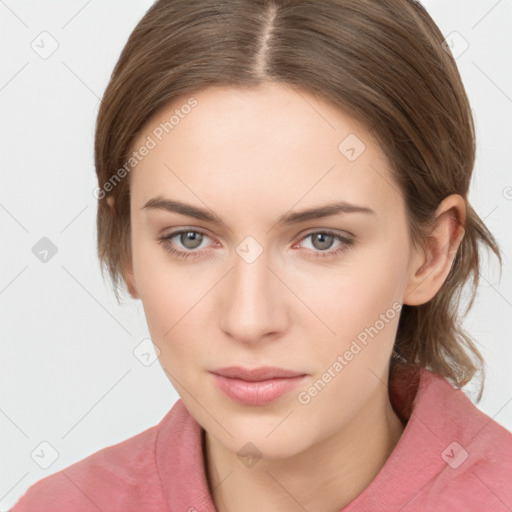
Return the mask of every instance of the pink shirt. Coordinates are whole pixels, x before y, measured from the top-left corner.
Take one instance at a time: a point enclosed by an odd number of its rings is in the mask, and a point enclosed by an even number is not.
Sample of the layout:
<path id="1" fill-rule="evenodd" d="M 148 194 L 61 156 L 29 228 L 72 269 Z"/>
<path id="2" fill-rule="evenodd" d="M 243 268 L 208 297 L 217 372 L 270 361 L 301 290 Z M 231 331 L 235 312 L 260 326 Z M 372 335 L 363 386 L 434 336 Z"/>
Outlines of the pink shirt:
<path id="1" fill-rule="evenodd" d="M 419 383 L 407 388 L 391 387 L 390 397 L 396 411 L 407 423 L 399 442 L 378 474 L 364 491 L 342 510 L 346 512 L 480 511 L 507 512 L 512 511 L 512 434 L 477 408 L 461 390 L 454 389 L 448 381 L 426 370 L 421 370 Z M 204 431 L 190 414 L 180 398 L 158 424 L 127 440 L 105 448 L 70 466 L 35 483 L 15 505 L 11 512 L 85 512 L 112 511 L 135 512 L 217 512 L 208 489 L 203 459 Z"/>

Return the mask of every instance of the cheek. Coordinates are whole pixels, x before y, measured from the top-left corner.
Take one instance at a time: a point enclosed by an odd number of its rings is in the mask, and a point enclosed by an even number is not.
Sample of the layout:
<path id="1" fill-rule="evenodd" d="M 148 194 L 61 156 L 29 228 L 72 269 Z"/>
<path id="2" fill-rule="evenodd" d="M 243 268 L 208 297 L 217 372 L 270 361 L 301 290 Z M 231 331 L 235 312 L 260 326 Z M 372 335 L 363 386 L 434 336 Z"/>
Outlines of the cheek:
<path id="1" fill-rule="evenodd" d="M 304 300 L 318 315 L 324 326 L 315 317 L 310 319 L 318 324 L 317 332 L 324 332 L 323 338 L 327 343 L 322 344 L 319 348 L 324 365 L 328 366 L 330 360 L 332 364 L 338 355 L 348 354 L 346 358 L 350 366 L 369 366 L 377 368 L 386 364 L 395 339 L 402 301 L 406 263 L 405 258 L 400 254 L 406 254 L 394 247 L 381 245 L 379 251 L 373 250 L 359 253 L 357 261 L 339 272 L 328 275 L 316 282 L 315 288 L 303 291 Z M 358 360 L 356 364 L 350 362 Z"/>
<path id="2" fill-rule="evenodd" d="M 176 390 L 181 396 L 188 389 L 198 387 L 199 373 L 190 369 L 196 369 L 206 347 L 201 346 L 205 335 L 197 332 L 195 316 L 201 313 L 196 294 L 183 293 L 179 280 L 174 280 L 172 287 L 152 273 L 152 282 L 145 287 L 144 292 L 141 298 L 149 331 L 153 342 L 159 348 L 159 363 Z M 183 383 L 186 388 L 181 388 Z"/>
<path id="3" fill-rule="evenodd" d="M 314 311 L 318 311 L 327 324 L 337 325 L 341 324 L 364 327 L 369 321 L 374 321 L 397 301 L 401 300 L 404 286 L 406 262 L 404 258 L 399 258 L 400 251 L 382 246 L 377 250 L 369 250 L 361 251 L 340 269 L 316 274 L 314 284 L 310 278 L 301 291 L 303 297 L 308 297 L 309 303 L 314 305 Z"/>
<path id="4" fill-rule="evenodd" d="M 206 266 L 193 268 L 193 264 L 171 262 L 164 248 L 152 241 L 134 244 L 133 261 L 137 285 L 151 339 L 160 351 L 159 361 L 163 368 L 179 379 L 172 384 L 180 391 L 179 382 L 188 381 L 197 377 L 188 369 L 197 367 L 203 360 L 207 363 L 216 358 L 211 353 L 213 349 L 211 341 L 218 316 L 211 309 L 213 295 L 216 291 L 215 284 L 220 277 L 214 271 Z"/>
<path id="5" fill-rule="evenodd" d="M 151 283 L 145 286 L 141 297 L 148 326 L 154 341 L 162 345 L 161 349 L 169 345 L 175 340 L 189 338 L 194 335 L 191 323 L 194 317 L 200 310 L 199 302 L 203 294 L 199 294 L 197 290 L 193 291 L 184 289 L 178 279 L 167 281 L 156 276 Z"/>
<path id="6" fill-rule="evenodd" d="M 178 339 L 183 331 L 193 307 L 200 298 L 200 291 L 197 287 L 197 283 L 191 283 L 187 281 L 179 266 L 173 266 L 166 260 L 165 251 L 156 242 L 134 245 L 133 264 L 137 288 L 143 307 L 148 327 L 153 341 L 159 348 L 163 356 L 175 345 L 172 341 Z"/>

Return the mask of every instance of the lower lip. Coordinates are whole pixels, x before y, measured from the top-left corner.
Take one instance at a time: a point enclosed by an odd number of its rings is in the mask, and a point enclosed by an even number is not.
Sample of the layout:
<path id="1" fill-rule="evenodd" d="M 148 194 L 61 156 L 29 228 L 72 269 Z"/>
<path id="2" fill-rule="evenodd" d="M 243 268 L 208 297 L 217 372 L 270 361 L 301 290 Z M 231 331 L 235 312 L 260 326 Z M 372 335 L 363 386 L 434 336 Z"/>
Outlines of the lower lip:
<path id="1" fill-rule="evenodd" d="M 217 385 L 223 392 L 233 400 L 241 404 L 247 405 L 260 406 L 269 404 L 273 402 L 296 387 L 302 382 L 306 375 L 288 378 L 278 378 L 255 382 L 250 382 L 239 379 L 225 377 L 213 374 Z"/>

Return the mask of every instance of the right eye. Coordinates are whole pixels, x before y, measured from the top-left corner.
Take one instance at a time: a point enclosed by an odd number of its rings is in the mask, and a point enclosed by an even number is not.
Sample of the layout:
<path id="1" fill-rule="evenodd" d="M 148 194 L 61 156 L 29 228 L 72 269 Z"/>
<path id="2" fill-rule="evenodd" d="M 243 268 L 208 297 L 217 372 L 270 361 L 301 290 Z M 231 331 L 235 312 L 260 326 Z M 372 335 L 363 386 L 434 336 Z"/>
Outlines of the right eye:
<path id="1" fill-rule="evenodd" d="M 203 231 L 195 229 L 181 229 L 158 238 L 159 241 L 169 253 L 182 258 L 195 257 L 201 256 L 204 252 L 203 250 L 195 251 L 201 244 L 205 237 L 210 237 Z M 177 241 L 184 249 L 180 250 L 175 247 L 176 243 L 171 240 L 177 237 Z"/>

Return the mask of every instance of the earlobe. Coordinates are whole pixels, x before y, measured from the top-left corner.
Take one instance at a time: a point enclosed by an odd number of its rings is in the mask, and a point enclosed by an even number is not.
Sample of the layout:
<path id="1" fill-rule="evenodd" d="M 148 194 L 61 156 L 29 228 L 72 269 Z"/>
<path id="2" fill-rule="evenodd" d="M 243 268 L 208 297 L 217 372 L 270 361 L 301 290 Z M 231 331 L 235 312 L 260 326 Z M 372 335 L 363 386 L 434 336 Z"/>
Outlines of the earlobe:
<path id="1" fill-rule="evenodd" d="M 114 197 L 111 195 L 107 197 L 107 202 L 112 211 L 114 211 L 115 207 Z"/>
<path id="2" fill-rule="evenodd" d="M 431 300 L 443 285 L 449 273 L 464 234 L 465 210 L 465 201 L 460 195 L 452 194 L 443 200 L 436 211 L 436 225 L 430 236 L 425 240 L 426 250 L 416 250 L 410 266 L 410 273 L 404 295 L 403 303 L 409 305 L 421 305 Z"/>
<path id="3" fill-rule="evenodd" d="M 122 276 L 130 295 L 134 299 L 140 298 L 137 289 L 134 271 L 130 255 L 130 262 L 125 262 L 121 269 Z"/>
<path id="4" fill-rule="evenodd" d="M 132 266 L 130 264 L 129 267 L 125 268 L 123 272 L 123 277 L 124 279 L 131 297 L 134 299 L 140 298 L 138 294 L 137 289 L 135 282 L 135 277 Z"/>
<path id="5" fill-rule="evenodd" d="M 137 291 L 136 287 L 134 283 L 134 277 L 133 273 L 129 273 L 127 277 L 125 279 L 126 284 L 131 297 L 134 299 L 136 299 L 140 298 Z"/>
<path id="6" fill-rule="evenodd" d="M 138 299 L 140 298 L 136 289 L 131 285 L 129 285 L 128 289 L 130 294 L 133 299 Z"/>
<path id="7" fill-rule="evenodd" d="M 123 268 L 122 272 L 123 278 L 125 282 L 130 295 L 133 299 L 137 299 L 141 297 L 139 297 L 135 283 L 135 278 L 132 265 L 130 264 Z M 107 197 L 107 202 L 110 208 L 114 211 L 115 207 L 115 202 L 114 197 L 111 195 Z"/>

